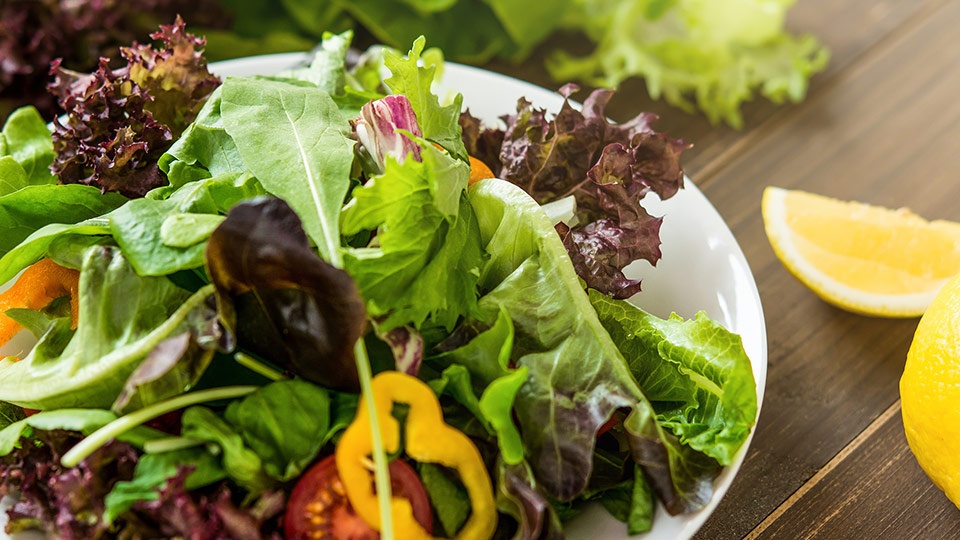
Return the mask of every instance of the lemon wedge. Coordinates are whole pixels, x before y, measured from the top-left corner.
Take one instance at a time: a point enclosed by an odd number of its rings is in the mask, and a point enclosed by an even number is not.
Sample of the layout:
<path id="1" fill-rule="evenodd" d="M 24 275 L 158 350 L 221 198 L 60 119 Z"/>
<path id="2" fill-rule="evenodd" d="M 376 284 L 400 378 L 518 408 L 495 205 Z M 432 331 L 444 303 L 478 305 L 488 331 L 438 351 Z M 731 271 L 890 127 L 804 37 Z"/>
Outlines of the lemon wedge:
<path id="1" fill-rule="evenodd" d="M 900 317 L 919 317 L 947 281 L 960 271 L 960 223 L 945 221 L 928 221 L 906 209 L 891 209 L 850 201 L 843 201 L 800 191 L 767 186 L 762 198 L 762 213 L 766 233 L 776 255 L 791 273 L 826 301 L 846 310 L 873 316 Z"/>

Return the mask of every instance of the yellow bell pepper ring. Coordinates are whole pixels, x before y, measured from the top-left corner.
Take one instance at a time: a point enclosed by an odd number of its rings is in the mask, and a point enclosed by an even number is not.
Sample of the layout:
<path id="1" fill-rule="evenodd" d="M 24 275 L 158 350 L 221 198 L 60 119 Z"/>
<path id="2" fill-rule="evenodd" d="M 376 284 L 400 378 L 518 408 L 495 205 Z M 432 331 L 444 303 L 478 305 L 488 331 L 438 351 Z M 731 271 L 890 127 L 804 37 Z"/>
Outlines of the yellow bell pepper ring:
<path id="1" fill-rule="evenodd" d="M 457 540 L 487 539 L 491 537 L 497 526 L 497 515 L 492 484 L 479 451 L 467 436 L 444 422 L 439 401 L 430 387 L 416 377 L 395 371 L 385 371 L 374 377 L 371 383 L 384 447 L 387 453 L 397 453 L 400 440 L 400 423 L 391 413 L 394 404 L 406 404 L 409 408 L 405 422 L 405 454 L 417 461 L 437 464 L 456 470 L 467 492 L 471 506 L 471 514 L 456 536 Z M 371 472 L 368 467 L 372 447 L 371 424 L 365 401 L 361 397 L 356 417 L 343 434 L 336 448 L 336 465 L 348 498 L 356 513 L 374 529 L 381 530 L 377 496 Z M 391 512 L 394 527 L 401 539 L 433 538 L 414 518 L 410 502 L 400 497 L 392 497 Z"/>

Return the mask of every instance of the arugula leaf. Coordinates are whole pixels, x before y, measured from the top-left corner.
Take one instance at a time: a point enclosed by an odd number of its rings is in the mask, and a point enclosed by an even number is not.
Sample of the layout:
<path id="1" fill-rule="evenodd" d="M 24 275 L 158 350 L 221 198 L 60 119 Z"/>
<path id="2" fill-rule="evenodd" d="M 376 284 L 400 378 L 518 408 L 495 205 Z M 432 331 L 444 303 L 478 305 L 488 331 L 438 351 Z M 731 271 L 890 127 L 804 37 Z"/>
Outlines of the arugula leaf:
<path id="1" fill-rule="evenodd" d="M 350 138 L 350 126 L 329 94 L 320 89 L 266 80 L 228 78 L 223 84 L 221 111 L 223 124 L 235 143 L 246 167 L 256 176 L 267 191 L 288 201 L 303 222 L 307 234 L 316 243 L 322 257 L 336 266 L 340 266 L 341 257 L 338 250 L 340 243 L 339 219 L 340 209 L 350 185 L 350 173 L 353 162 L 353 142 Z"/>
<path id="2" fill-rule="evenodd" d="M 659 423 L 679 437 L 681 442 L 714 458 L 723 465 L 729 465 L 748 436 L 757 416 L 756 387 L 750 362 L 743 348 L 740 337 L 730 332 L 701 312 L 692 320 L 685 320 L 675 314 L 664 320 L 649 314 L 627 302 L 613 300 L 590 290 L 590 299 L 605 327 L 624 355 L 645 394 L 657 410 Z"/>

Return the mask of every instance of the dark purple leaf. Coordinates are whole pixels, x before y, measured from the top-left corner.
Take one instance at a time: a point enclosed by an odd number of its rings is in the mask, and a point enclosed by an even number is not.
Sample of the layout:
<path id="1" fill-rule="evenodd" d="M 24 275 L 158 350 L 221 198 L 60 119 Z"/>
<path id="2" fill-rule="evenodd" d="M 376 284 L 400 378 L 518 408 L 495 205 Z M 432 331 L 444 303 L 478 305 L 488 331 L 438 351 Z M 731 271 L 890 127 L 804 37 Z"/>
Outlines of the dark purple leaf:
<path id="1" fill-rule="evenodd" d="M 603 112 L 614 91 L 600 89 L 591 93 L 583 104 L 582 112 L 575 110 L 567 100 L 553 118 L 523 99 L 518 102 L 517 114 L 503 117 L 507 125 L 500 153 L 501 177 L 523 188 L 541 204 L 573 195 L 576 199 L 579 225 L 571 231 L 560 231 L 579 274 L 589 286 L 616 298 L 627 298 L 640 290 L 639 282 L 627 279 L 622 272 L 625 266 L 640 258 L 655 264 L 661 256 L 659 233 L 661 218 L 650 215 L 639 203 L 649 193 L 654 191 L 662 200 L 671 197 L 682 187 L 683 175 L 679 156 L 689 145 L 656 132 L 650 126 L 658 118 L 650 113 L 643 113 L 623 124 L 610 123 Z M 472 141 L 495 140 L 496 131 L 466 130 Z M 568 84 L 559 91 L 566 98 L 578 88 Z"/>
<path id="2" fill-rule="evenodd" d="M 499 176 L 503 166 L 499 157 L 504 138 L 504 131 L 497 129 L 489 129 L 484 127 L 479 119 L 471 115 L 468 109 L 460 115 L 459 124 L 461 128 L 463 141 L 468 154 L 480 160 L 489 167 L 495 176 Z"/>
<path id="3" fill-rule="evenodd" d="M 132 198 L 141 197 L 150 190 L 168 183 L 156 163 L 182 129 L 193 120 L 208 95 L 220 82 L 207 71 L 205 62 L 197 50 L 204 42 L 184 32 L 183 22 L 179 18 L 175 25 L 164 27 L 152 36 L 163 41 L 164 48 L 158 51 L 146 46 L 137 45 L 123 50 L 127 66 L 111 70 L 107 58 L 101 58 L 96 71 L 90 74 L 82 74 L 64 68 L 59 60 L 53 63 L 50 73 L 56 77 L 49 87 L 66 113 L 65 123 L 54 117 L 54 149 L 57 155 L 51 168 L 63 184 L 77 183 L 96 186 L 105 192 L 115 191 Z"/>
<path id="4" fill-rule="evenodd" d="M 279 527 L 275 521 L 282 510 L 285 497 L 280 493 L 271 492 L 262 495 L 248 507 L 242 507 L 235 502 L 230 489 L 224 483 L 212 491 L 187 491 L 184 484 L 190 469 L 182 468 L 179 474 L 170 479 L 160 491 L 160 495 L 155 501 L 141 501 L 134 504 L 135 519 L 131 519 L 121 533 L 133 537 L 148 537 L 181 538 L 193 540 L 205 540 L 226 539 L 247 540 L 280 539 Z"/>
<path id="5" fill-rule="evenodd" d="M 145 40 L 159 25 L 173 21 L 178 14 L 184 16 L 191 24 L 211 28 L 226 28 L 231 22 L 219 0 L 142 0 L 135 2 L 51 0 L 0 2 L 0 84 L 0 118 L 15 107 L 28 104 L 36 105 L 47 119 L 52 119 L 57 113 L 56 99 L 44 91 L 49 80 L 48 75 L 51 63 L 60 57 L 64 68 L 86 72 L 96 69 L 100 56 L 119 61 L 119 48 L 137 40 Z"/>
<path id="6" fill-rule="evenodd" d="M 19 492 L 19 500 L 7 511 L 9 519 L 6 530 L 10 533 L 26 529 L 41 529 L 51 537 L 68 540 L 106 538 L 112 536 L 102 518 L 104 507 L 104 498 L 117 481 L 132 479 L 137 457 L 136 451 L 129 444 L 113 441 L 100 448 L 74 468 L 65 468 L 60 465 L 61 456 L 83 437 L 79 433 L 61 430 L 34 430 L 33 439 L 24 439 L 20 447 L 0 459 L 0 493 Z"/>
<path id="7" fill-rule="evenodd" d="M 357 391 L 359 385 L 353 354 L 354 345 L 364 332 L 366 312 L 356 284 L 348 274 L 324 261 L 312 250 L 297 216 L 282 199 L 264 197 L 236 205 L 209 239 L 206 254 L 207 268 L 216 289 L 220 319 L 228 331 L 236 334 L 237 346 L 304 378 L 330 388 Z"/>

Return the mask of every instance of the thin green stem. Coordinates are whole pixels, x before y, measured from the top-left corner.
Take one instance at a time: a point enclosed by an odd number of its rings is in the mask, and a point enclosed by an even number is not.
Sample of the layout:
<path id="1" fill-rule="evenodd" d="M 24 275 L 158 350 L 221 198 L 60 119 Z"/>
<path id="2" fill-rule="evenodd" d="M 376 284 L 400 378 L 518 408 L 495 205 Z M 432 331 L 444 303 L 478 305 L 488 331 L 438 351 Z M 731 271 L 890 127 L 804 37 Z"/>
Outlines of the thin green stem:
<path id="1" fill-rule="evenodd" d="M 374 464 L 375 483 L 378 499 L 378 505 L 380 516 L 380 530 L 381 538 L 387 540 L 393 540 L 394 536 L 391 509 L 391 503 L 392 495 L 386 455 L 384 448 L 371 382 L 372 376 L 368 355 L 364 342 L 361 338 L 355 345 L 354 352 L 362 393 L 370 419 L 372 456 Z"/>
<path id="2" fill-rule="evenodd" d="M 168 400 L 156 403 L 116 419 L 97 430 L 85 438 L 63 455 L 61 462 L 63 466 L 69 468 L 75 466 L 112 439 L 125 432 L 164 414 L 196 404 L 224 399 L 233 399 L 247 395 L 257 390 L 258 386 L 229 386 L 182 394 Z"/>
<path id="3" fill-rule="evenodd" d="M 289 378 L 279 371 L 268 366 L 249 355 L 242 352 L 237 352 L 234 356 L 234 360 L 242 366 L 262 376 L 275 382 L 286 380 Z"/>

